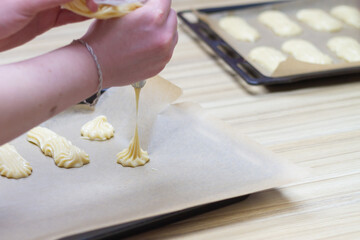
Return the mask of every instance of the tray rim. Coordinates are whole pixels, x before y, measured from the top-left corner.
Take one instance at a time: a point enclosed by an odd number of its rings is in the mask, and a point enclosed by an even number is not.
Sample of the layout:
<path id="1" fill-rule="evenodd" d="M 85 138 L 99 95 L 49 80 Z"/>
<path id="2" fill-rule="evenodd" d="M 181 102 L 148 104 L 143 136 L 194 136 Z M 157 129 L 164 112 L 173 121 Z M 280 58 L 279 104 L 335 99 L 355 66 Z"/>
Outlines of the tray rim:
<path id="1" fill-rule="evenodd" d="M 237 203 L 239 203 L 246 200 L 251 194 L 236 197 L 213 202 L 201 205 L 188 208 L 174 212 L 169 213 L 148 218 L 142 219 L 120 224 L 94 230 L 60 238 L 59 240 L 80 240 L 115 239 L 120 239 L 132 236 L 169 225 L 177 222 L 215 210 Z"/>

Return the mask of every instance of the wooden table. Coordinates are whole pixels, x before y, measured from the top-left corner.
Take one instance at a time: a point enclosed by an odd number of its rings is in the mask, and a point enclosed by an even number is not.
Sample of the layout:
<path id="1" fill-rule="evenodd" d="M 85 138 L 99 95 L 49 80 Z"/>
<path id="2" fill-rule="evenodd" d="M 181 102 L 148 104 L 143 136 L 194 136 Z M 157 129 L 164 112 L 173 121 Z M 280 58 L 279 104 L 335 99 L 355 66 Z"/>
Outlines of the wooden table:
<path id="1" fill-rule="evenodd" d="M 253 194 L 248 200 L 133 237 L 133 239 L 150 239 L 169 238 L 192 239 L 360 239 L 360 76 L 313 80 L 297 84 L 272 87 L 250 86 L 246 84 L 205 46 L 200 42 L 180 23 L 179 28 L 180 39 L 172 60 L 161 75 L 181 87 L 185 91 L 182 100 L 198 102 L 211 113 L 229 123 L 264 146 L 291 162 L 312 169 L 312 176 L 302 181 L 276 189 Z M 16 61 L 43 53 L 64 45 L 84 34 L 89 23 L 82 23 L 56 29 L 19 48 L 1 54 L 0 63 Z M 173 7 L 179 10 L 195 7 L 203 7 L 238 4 L 240 1 L 230 0 L 223 1 L 209 0 L 173 0 Z M 247 3 L 255 1 L 241 1 Z"/>

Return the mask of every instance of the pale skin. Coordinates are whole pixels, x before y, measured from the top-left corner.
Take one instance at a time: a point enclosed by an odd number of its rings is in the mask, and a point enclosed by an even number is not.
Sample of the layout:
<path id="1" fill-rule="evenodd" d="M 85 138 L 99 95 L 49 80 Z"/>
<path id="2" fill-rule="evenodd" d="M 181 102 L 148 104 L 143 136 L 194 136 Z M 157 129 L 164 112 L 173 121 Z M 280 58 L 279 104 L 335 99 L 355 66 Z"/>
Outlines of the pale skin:
<path id="1" fill-rule="evenodd" d="M 98 77 L 94 60 L 83 45 L 75 43 L 26 61 L 0 66 L 0 146 L 60 112 L 97 92 L 98 82 Z M 171 0 L 149 0 L 144 6 L 120 19 L 114 19 L 103 21 L 95 21 L 82 39 L 89 43 L 94 50 L 100 62 L 104 78 L 103 88 L 127 85 L 156 75 L 163 69 L 170 59 L 177 41 L 177 20 L 175 11 L 171 9 Z M 54 27 L 84 20 L 84 18 L 59 8 L 60 5 L 71 0 L 2 0 L 0 11 L 0 51 L 4 51 L 26 43 L 38 35 Z M 97 6 L 90 0 L 88 5 L 91 10 L 96 11 Z"/>

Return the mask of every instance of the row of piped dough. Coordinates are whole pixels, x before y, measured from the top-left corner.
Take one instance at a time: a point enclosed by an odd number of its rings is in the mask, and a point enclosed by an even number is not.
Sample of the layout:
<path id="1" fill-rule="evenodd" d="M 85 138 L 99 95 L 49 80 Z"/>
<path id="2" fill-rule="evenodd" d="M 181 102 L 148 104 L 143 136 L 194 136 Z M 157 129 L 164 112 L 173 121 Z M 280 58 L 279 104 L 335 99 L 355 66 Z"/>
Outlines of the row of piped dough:
<path id="1" fill-rule="evenodd" d="M 282 50 L 292 56 L 299 61 L 316 64 L 331 64 L 332 61 L 331 57 L 322 52 L 311 43 L 305 40 L 299 39 L 294 39 L 285 42 L 282 46 Z M 360 62 L 360 43 L 354 39 L 349 37 L 343 36 L 338 36 L 330 39 L 327 43 L 327 47 L 333 52 L 340 58 L 348 62 Z M 258 64 L 272 74 L 275 71 L 279 64 L 287 59 L 286 55 L 280 51 L 274 48 L 265 46 L 257 47 L 250 51 L 249 56 L 250 60 Z"/>
<path id="2" fill-rule="evenodd" d="M 356 28 L 360 29 L 360 11 L 354 7 L 344 5 L 340 5 L 333 8 L 329 14 L 323 10 L 319 9 L 305 9 L 298 11 L 296 16 L 298 20 L 306 24 L 317 31 L 332 32 L 338 31 L 342 29 L 343 25 L 342 21 Z M 261 13 L 258 18 L 260 22 L 271 29 L 276 35 L 283 37 L 288 37 L 297 35 L 302 32 L 302 28 L 295 22 L 282 12 L 277 10 L 269 10 Z M 238 40 L 248 42 L 254 42 L 260 38 L 260 34 L 255 28 L 251 26 L 243 19 L 237 16 L 227 16 L 220 19 L 219 24 L 221 28 Z"/>
<path id="3" fill-rule="evenodd" d="M 75 146 L 67 139 L 44 127 L 35 127 L 27 133 L 27 140 L 32 143 L 38 146 L 45 155 L 53 158 L 55 163 L 59 167 L 68 168 L 81 167 L 89 163 L 89 156 L 86 152 Z M 24 159 L 17 151 L 13 145 L 6 144 L 0 147 L 0 175 L 9 178 L 20 179 L 28 176 L 33 172 L 29 162 Z M 98 117 L 86 123 L 81 129 L 81 134 L 85 139 L 94 140 L 108 140 L 114 136 L 114 129 L 112 125 L 108 123 L 105 116 L 98 116 Z"/>

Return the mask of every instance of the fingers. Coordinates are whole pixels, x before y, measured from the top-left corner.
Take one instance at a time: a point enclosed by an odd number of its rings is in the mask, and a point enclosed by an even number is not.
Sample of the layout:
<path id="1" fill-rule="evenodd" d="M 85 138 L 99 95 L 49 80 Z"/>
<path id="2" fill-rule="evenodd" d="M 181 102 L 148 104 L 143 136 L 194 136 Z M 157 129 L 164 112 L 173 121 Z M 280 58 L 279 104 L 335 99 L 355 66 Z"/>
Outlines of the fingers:
<path id="1" fill-rule="evenodd" d="M 74 23 L 82 21 L 88 20 L 88 18 L 84 17 L 67 10 L 63 9 L 59 12 L 59 13 L 54 26 L 56 27 L 64 25 L 71 23 Z"/>
<path id="2" fill-rule="evenodd" d="M 149 0 L 145 3 L 144 7 L 149 7 L 153 9 L 160 9 L 165 11 L 169 11 L 171 6 L 171 0 Z"/>
<path id="3" fill-rule="evenodd" d="M 175 10 L 174 9 L 170 9 L 170 11 L 167 21 L 168 19 L 167 23 L 167 27 L 173 31 L 173 32 L 177 32 L 178 23 L 177 18 L 177 14 Z"/>
<path id="4" fill-rule="evenodd" d="M 146 12 L 154 13 L 156 16 L 156 20 L 159 22 L 165 22 L 167 19 L 169 15 L 171 8 L 171 0 L 148 0 L 143 7 L 138 10 L 140 11 L 138 12 L 143 11 L 143 13 L 148 13 Z"/>
<path id="5" fill-rule="evenodd" d="M 92 0 L 87 0 L 86 3 L 86 4 L 90 11 L 95 12 L 98 10 L 97 4 Z"/>
<path id="6" fill-rule="evenodd" d="M 178 42 L 178 38 L 177 23 L 177 15 L 175 10 L 171 9 L 170 13 L 169 14 L 167 25 L 168 31 L 172 32 L 173 33 L 172 37 L 171 46 L 170 44 L 169 59 L 167 60 L 170 60 L 173 54 L 174 49 Z"/>
<path id="7" fill-rule="evenodd" d="M 18 1 L 23 4 L 20 6 L 24 8 L 29 11 L 27 12 L 33 13 L 37 13 L 42 11 L 48 9 L 61 6 L 61 5 L 69 2 L 73 0 L 33 0 L 31 1 Z"/>

